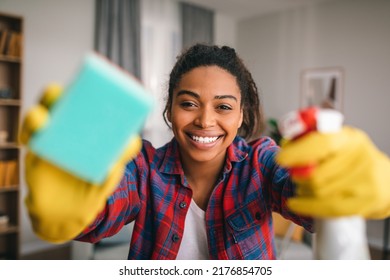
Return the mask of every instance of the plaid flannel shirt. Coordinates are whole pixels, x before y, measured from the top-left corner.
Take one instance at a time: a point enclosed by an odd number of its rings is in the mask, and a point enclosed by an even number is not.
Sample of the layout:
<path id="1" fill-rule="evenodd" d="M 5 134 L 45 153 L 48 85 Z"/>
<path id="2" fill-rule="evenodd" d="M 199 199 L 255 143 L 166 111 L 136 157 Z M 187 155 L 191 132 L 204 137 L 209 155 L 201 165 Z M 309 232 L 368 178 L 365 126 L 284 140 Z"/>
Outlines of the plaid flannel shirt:
<path id="1" fill-rule="evenodd" d="M 270 138 L 264 137 L 250 143 L 237 136 L 227 150 L 226 162 L 209 200 L 206 212 L 206 226 L 210 259 L 276 259 L 272 219 L 272 211 L 277 212 L 312 232 L 312 220 L 298 216 L 288 211 L 285 201 L 294 194 L 294 186 L 290 180 L 286 170 L 277 165 L 274 158 L 279 148 Z M 184 174 L 179 155 L 178 143 L 174 139 L 163 147 L 156 149 L 148 142 L 143 140 L 143 149 L 136 158 L 127 164 L 125 173 L 118 187 L 108 200 L 105 208 L 91 225 L 76 239 L 94 243 L 105 237 L 111 236 L 118 232 L 125 224 L 135 221 L 129 252 L 128 259 L 175 259 L 180 246 L 186 215 L 193 194 Z"/>

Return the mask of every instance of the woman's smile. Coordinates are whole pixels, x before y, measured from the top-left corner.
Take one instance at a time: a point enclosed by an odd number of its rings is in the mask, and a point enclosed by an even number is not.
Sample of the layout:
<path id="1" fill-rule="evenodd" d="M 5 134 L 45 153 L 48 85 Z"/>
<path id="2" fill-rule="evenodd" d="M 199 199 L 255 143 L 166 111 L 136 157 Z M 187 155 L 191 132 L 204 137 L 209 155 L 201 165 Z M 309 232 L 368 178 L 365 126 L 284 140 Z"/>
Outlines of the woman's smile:
<path id="1" fill-rule="evenodd" d="M 223 135 L 211 136 L 200 136 L 195 134 L 189 133 L 187 133 L 187 135 L 190 140 L 191 144 L 195 147 L 199 149 L 208 149 L 212 148 L 222 139 Z"/>

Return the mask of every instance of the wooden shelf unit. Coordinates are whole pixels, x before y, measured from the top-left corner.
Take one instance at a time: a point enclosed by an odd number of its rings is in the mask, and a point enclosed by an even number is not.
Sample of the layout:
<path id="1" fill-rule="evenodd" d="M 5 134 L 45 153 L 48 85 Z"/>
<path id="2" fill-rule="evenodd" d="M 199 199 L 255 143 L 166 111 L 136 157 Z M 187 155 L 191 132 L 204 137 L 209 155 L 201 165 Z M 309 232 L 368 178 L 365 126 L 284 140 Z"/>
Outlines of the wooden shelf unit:
<path id="1" fill-rule="evenodd" d="M 18 135 L 20 123 L 22 96 L 23 36 L 23 17 L 0 12 L 0 222 L 2 217 L 7 217 L 8 223 L 0 223 L 0 259 L 20 259 L 20 254 L 20 177 L 20 147 L 18 143 Z"/>

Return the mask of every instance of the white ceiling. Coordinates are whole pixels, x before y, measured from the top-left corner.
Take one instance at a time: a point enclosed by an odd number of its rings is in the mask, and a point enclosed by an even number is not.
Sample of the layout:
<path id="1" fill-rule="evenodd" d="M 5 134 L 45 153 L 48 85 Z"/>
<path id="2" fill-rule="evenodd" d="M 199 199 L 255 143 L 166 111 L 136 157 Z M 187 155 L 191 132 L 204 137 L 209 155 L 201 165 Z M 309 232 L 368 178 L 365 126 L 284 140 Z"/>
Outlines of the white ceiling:
<path id="1" fill-rule="evenodd" d="M 183 2 L 187 2 L 192 3 L 196 5 L 211 9 L 233 18 L 239 20 L 268 13 L 270 13 L 292 8 L 304 5 L 308 5 L 320 2 L 329 1 L 336 1 L 334 0 L 180 0 Z"/>

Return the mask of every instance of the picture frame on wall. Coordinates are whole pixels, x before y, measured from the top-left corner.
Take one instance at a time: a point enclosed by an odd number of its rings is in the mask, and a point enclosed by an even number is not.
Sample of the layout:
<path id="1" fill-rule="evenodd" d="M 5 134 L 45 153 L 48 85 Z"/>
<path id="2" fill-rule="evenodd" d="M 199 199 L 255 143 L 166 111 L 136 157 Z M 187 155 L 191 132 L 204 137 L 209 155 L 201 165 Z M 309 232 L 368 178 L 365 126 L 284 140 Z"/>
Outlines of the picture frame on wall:
<path id="1" fill-rule="evenodd" d="M 345 70 L 341 67 L 325 67 L 323 68 L 315 68 L 303 70 L 301 76 L 301 91 L 300 104 L 301 108 L 306 108 L 312 106 L 317 106 L 323 108 L 331 108 L 343 112 Z"/>

